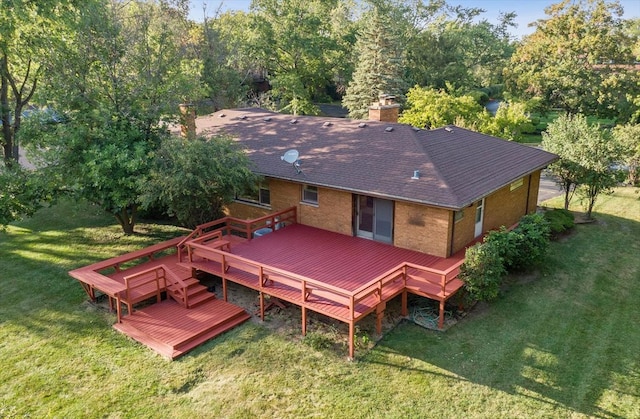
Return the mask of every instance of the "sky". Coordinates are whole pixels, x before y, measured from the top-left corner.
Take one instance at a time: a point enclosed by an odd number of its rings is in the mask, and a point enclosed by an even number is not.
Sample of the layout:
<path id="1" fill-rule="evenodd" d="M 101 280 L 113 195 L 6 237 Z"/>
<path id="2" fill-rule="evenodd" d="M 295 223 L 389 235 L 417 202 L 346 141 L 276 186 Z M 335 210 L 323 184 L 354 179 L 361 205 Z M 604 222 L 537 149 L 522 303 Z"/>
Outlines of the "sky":
<path id="1" fill-rule="evenodd" d="M 517 17 L 515 21 L 519 26 L 511 31 L 513 35 L 519 38 L 533 32 L 533 28 L 529 28 L 528 24 L 545 17 L 544 9 L 551 4 L 557 3 L 561 0 L 448 0 L 448 4 L 482 8 L 487 11 L 481 17 L 492 23 L 496 23 L 500 12 L 516 12 Z M 214 15 L 216 10 L 221 6 L 221 11 L 236 10 L 248 11 L 251 0 L 191 0 L 191 19 L 198 21 L 203 21 L 203 6 L 206 6 L 206 15 L 210 17 Z M 624 18 L 640 18 L 640 0 L 619 0 L 625 11 Z"/>

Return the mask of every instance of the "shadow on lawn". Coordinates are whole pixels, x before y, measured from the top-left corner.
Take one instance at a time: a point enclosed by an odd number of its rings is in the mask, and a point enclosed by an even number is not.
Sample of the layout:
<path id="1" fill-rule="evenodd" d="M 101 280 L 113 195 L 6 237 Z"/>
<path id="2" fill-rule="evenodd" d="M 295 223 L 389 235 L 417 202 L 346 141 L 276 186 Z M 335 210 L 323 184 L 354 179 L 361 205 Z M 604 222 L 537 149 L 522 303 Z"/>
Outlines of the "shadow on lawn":
<path id="1" fill-rule="evenodd" d="M 640 347 L 640 312 L 636 309 L 640 296 L 640 262 L 636 259 L 640 248 L 640 223 L 609 216 L 601 216 L 601 222 L 596 225 L 581 227 L 577 235 L 568 240 L 568 245 L 581 249 L 575 254 L 564 254 L 566 243 L 555 243 L 549 257 L 549 271 L 533 282 L 523 282 L 511 287 L 508 293 L 482 313 L 473 313 L 452 329 L 445 333 L 429 331 L 405 321 L 382 339 L 375 350 L 363 357 L 363 362 L 407 370 L 408 374 L 443 376 L 448 380 L 459 380 L 490 387 L 515 396 L 597 417 L 624 417 L 635 411 L 640 395 L 640 359 L 636 350 Z M 419 362 L 407 362 L 407 357 Z"/>

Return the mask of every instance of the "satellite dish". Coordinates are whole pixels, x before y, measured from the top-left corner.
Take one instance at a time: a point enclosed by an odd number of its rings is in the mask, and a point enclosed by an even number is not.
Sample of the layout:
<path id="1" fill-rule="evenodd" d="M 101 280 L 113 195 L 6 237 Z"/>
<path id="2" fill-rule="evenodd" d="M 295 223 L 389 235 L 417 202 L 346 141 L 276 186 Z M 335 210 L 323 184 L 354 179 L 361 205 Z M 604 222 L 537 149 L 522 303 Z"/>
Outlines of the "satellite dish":
<path id="1" fill-rule="evenodd" d="M 284 155 L 280 157 L 282 158 L 280 159 L 288 163 L 293 164 L 297 161 L 299 156 L 299 152 L 298 151 L 294 149 L 289 149 L 291 150 L 286 151 Z"/>

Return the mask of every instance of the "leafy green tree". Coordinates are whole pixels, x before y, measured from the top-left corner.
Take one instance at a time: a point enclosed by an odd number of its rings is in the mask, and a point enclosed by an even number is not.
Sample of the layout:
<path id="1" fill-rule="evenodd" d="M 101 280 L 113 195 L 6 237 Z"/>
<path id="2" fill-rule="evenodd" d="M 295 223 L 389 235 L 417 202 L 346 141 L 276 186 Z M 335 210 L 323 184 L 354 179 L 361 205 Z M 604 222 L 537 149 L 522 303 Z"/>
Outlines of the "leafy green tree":
<path id="1" fill-rule="evenodd" d="M 227 12 L 204 20 L 200 55 L 203 63 L 203 73 L 202 77 L 207 89 L 207 95 L 213 102 L 216 109 L 231 107 L 237 107 L 245 98 L 253 81 L 253 76 L 260 73 L 261 69 L 250 57 L 247 39 L 251 39 L 251 16 L 244 12 Z"/>
<path id="2" fill-rule="evenodd" d="M 488 112 L 483 113 L 482 116 L 479 131 L 486 134 L 510 140 L 520 140 L 525 136 L 522 134 L 534 132 L 535 128 L 532 123 L 525 105 L 521 103 L 514 103 L 502 102 L 499 107 L 495 116 L 491 116 Z"/>
<path id="3" fill-rule="evenodd" d="M 483 86 L 497 85 L 503 83 L 502 70 L 506 65 L 514 49 L 508 30 L 513 25 L 514 13 L 501 14 L 498 24 L 491 24 L 485 19 L 480 19 L 484 10 L 477 8 L 452 7 L 443 2 L 429 2 L 429 6 L 423 6 L 422 18 L 415 24 L 413 32 L 406 47 L 407 55 L 407 74 L 413 84 L 441 89 L 457 94 Z"/>
<path id="4" fill-rule="evenodd" d="M 191 228 L 222 216 L 224 206 L 234 200 L 237 191 L 247 190 L 254 186 L 257 180 L 255 175 L 251 172 L 249 160 L 246 155 L 231 139 L 223 137 L 199 138 L 189 141 L 174 137 L 164 141 L 161 147 L 155 154 L 154 162 L 149 177 L 144 181 L 142 199 L 143 205 L 152 206 L 158 204 L 167 210 L 167 214 L 176 217 L 181 225 Z"/>
<path id="5" fill-rule="evenodd" d="M 548 125 L 547 131 L 542 133 L 542 138 L 541 147 L 547 151 L 557 154 L 561 158 L 547 167 L 551 173 L 556 177 L 556 181 L 562 189 L 564 193 L 564 209 L 568 209 L 574 193 L 578 184 L 580 183 L 582 168 L 579 163 L 578 150 L 584 138 L 596 135 L 592 127 L 590 127 L 585 117 L 581 115 L 573 116 L 564 114 Z"/>
<path id="6" fill-rule="evenodd" d="M 621 18 L 623 10 L 617 2 L 608 3 L 603 0 L 588 0 L 574 1 L 566 0 L 544 9 L 549 18 L 536 22 L 536 32 L 524 39 L 511 58 L 510 64 L 505 68 L 506 87 L 510 94 L 523 100 L 538 99 L 542 106 L 542 111 L 557 107 L 570 114 L 580 113 L 605 117 L 615 117 L 622 121 L 627 121 L 636 115 L 640 92 L 639 73 L 630 64 L 634 62 L 632 50 L 633 41 L 624 30 L 624 22 Z"/>
<path id="7" fill-rule="evenodd" d="M 639 181 L 640 159 L 640 124 L 628 124 L 623 126 L 618 126 L 614 128 L 613 133 L 615 139 L 618 143 L 620 147 L 621 157 L 621 163 L 627 166 L 628 170 L 628 182 L 633 185 Z"/>
<path id="8" fill-rule="evenodd" d="M 251 12 L 253 33 L 249 39 L 252 57 L 264 68 L 273 87 L 273 94 L 280 102 L 280 109 L 293 114 L 314 114 L 319 111 L 313 103 L 314 99 L 323 95 L 327 85 L 332 83 L 339 69 L 343 67 L 344 58 L 347 52 L 343 49 L 345 45 L 336 36 L 331 20 L 336 14 L 345 11 L 342 0 L 254 0 L 251 5 Z"/>
<path id="9" fill-rule="evenodd" d="M 8 166 L 0 165 L 0 230 L 4 228 L 8 223 L 33 215 L 37 210 L 54 199 L 52 192 L 52 180 L 43 173 L 35 175 L 28 170 L 18 165 L 10 165 Z"/>
<path id="10" fill-rule="evenodd" d="M 31 141 L 33 150 L 40 153 L 40 164 L 56 171 L 64 182 L 65 189 L 100 206 L 114 215 L 121 225 L 125 234 L 132 234 L 135 226 L 141 185 L 149 172 L 150 157 L 167 134 L 163 118 L 177 111 L 176 103 L 198 95 L 199 63 L 186 58 L 182 42 L 183 29 L 178 22 L 186 21 L 185 14 L 163 2 L 159 4 L 134 1 L 123 3 L 107 0 L 92 0 L 84 3 L 72 35 L 64 45 L 64 51 L 51 58 L 49 83 L 41 87 L 56 101 L 56 108 L 65 111 L 68 116 L 67 122 L 50 127 L 35 127 L 22 139 Z"/>
<path id="11" fill-rule="evenodd" d="M 477 124 L 480 120 L 480 116 L 485 110 L 470 96 L 465 96 L 455 97 L 443 91 L 438 91 L 434 89 L 416 86 L 407 92 L 407 108 L 402 114 L 398 121 L 417 127 L 432 129 L 456 123 L 461 124 L 465 123 L 469 125 Z"/>
<path id="12" fill-rule="evenodd" d="M 586 214 L 589 219 L 594 205 L 600 193 L 606 193 L 619 181 L 619 174 L 613 165 L 620 160 L 620 148 L 608 130 L 602 130 L 599 125 L 590 125 L 583 115 L 562 115 L 548 126 L 548 131 L 543 133 L 542 147 L 546 150 L 559 155 L 560 160 L 548 166 L 552 173 L 558 177 L 558 182 L 565 192 L 565 209 L 568 209 L 572 192 L 578 190 L 586 203 Z"/>
<path id="13" fill-rule="evenodd" d="M 393 8 L 374 5 L 372 9 L 364 15 L 361 21 L 361 27 L 354 50 L 354 54 L 357 58 L 352 80 L 348 84 L 342 104 L 349 110 L 349 117 L 357 119 L 367 118 L 369 106 L 378 100 L 379 95 L 384 94 L 394 95 L 399 102 L 403 102 L 406 85 L 404 78 L 405 66 L 404 68 L 403 37 L 395 23 Z"/>
<path id="14" fill-rule="evenodd" d="M 0 109 L 1 131 L 0 142 L 3 147 L 5 164 L 10 164 L 14 161 L 18 161 L 19 153 L 16 138 L 21 126 L 23 113 L 28 107 L 42 77 L 45 58 L 53 53 L 67 32 L 66 24 L 73 16 L 73 2 L 46 0 L 39 1 L 15 0 L 13 1 L 3 1 L 0 11 Z"/>

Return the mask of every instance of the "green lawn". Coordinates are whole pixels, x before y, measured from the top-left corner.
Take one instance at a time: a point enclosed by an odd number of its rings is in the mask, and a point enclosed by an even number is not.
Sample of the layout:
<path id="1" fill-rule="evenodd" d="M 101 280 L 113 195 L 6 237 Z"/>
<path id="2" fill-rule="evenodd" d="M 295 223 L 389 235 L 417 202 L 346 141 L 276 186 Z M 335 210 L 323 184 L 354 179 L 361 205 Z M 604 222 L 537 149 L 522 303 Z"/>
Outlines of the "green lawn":
<path id="1" fill-rule="evenodd" d="M 180 234 L 181 230 L 169 226 L 141 224 L 139 237 L 123 237 L 110 218 L 84 204 L 75 209 L 69 202 L 39 212 L 35 218 L 9 227 L 0 237 L 0 417 L 110 417 L 188 417 L 343 417 L 483 417 L 640 417 L 640 189 L 625 188 L 600 200 L 595 210 L 598 223 L 578 226 L 575 234 L 553 244 L 548 258 L 538 274 L 512 279 L 505 295 L 490 306 L 478 305 L 471 314 L 445 333 L 431 331 L 403 322 L 378 343 L 374 349 L 352 362 L 345 359 L 345 352 L 317 351 L 294 337 L 281 335 L 252 321 L 204 345 L 177 361 L 169 362 L 110 328 L 115 316 L 88 303 L 80 285 L 66 274 L 68 270 Z"/>

